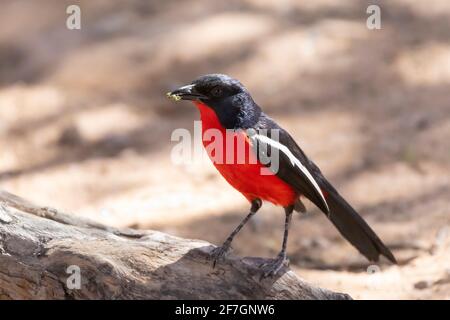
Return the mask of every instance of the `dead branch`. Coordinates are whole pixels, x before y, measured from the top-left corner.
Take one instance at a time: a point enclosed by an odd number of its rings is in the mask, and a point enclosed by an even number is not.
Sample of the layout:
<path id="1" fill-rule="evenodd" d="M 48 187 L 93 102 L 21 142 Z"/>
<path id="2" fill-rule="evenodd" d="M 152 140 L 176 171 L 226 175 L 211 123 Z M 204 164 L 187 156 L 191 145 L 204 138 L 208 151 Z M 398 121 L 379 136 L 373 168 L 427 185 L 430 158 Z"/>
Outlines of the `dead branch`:
<path id="1" fill-rule="evenodd" d="M 0 299 L 7 299 L 350 299 L 349 295 L 333 292 L 310 285 L 287 269 L 277 278 L 260 280 L 260 272 L 258 266 L 266 260 L 259 258 L 239 258 L 231 254 L 213 270 L 209 259 L 209 255 L 214 246 L 207 242 L 180 238 L 159 232 L 112 228 L 47 207 L 39 207 L 23 199 L 6 192 L 0 191 Z"/>

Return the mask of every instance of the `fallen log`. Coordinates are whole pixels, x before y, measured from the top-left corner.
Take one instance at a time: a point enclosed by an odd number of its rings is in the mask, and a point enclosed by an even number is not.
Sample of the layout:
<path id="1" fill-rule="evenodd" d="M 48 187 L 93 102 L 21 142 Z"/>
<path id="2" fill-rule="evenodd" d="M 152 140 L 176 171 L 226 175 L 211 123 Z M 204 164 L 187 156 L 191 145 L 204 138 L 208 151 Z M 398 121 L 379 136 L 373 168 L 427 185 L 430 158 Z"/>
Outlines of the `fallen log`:
<path id="1" fill-rule="evenodd" d="M 156 231 L 113 228 L 47 207 L 40 207 L 7 192 L 0 191 L 0 299 L 352 299 L 347 294 L 337 293 L 308 284 L 286 267 L 278 277 L 260 280 L 259 265 L 267 261 L 261 258 L 239 258 L 230 254 L 213 269 L 209 257 L 214 246 L 207 242 L 180 238 Z"/>

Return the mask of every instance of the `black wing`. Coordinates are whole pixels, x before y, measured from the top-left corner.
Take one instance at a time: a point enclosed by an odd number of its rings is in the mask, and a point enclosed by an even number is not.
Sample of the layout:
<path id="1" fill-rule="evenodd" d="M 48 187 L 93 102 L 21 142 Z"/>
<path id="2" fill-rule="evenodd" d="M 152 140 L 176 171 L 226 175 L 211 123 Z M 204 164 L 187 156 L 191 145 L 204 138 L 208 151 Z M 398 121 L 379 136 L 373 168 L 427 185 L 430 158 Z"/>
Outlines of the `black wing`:
<path id="1" fill-rule="evenodd" d="M 290 135 L 267 116 L 262 115 L 258 123 L 255 127 L 256 131 L 252 139 L 260 144 L 266 149 L 270 143 L 273 147 L 278 145 L 269 140 L 278 141 L 279 157 L 279 169 L 275 174 L 284 181 L 291 185 L 296 191 L 303 195 L 311 201 L 325 213 L 341 234 L 367 258 L 371 261 L 378 261 L 380 254 L 388 258 L 391 262 L 396 263 L 396 259 L 391 252 L 383 243 L 377 235 L 364 220 L 324 177 L 320 170 L 304 153 Z M 276 139 L 270 135 L 270 129 L 278 129 L 278 137 Z M 326 197 L 322 193 L 326 191 Z"/>
<path id="2" fill-rule="evenodd" d="M 311 201 L 326 214 L 329 215 L 329 209 L 326 201 L 319 184 L 316 180 L 313 172 L 310 171 L 309 160 L 302 152 L 295 152 L 297 148 L 301 151 L 287 132 L 276 124 L 274 121 L 267 117 L 264 117 L 264 122 L 260 123 L 260 127 L 255 128 L 255 130 L 247 132 L 257 155 L 259 161 L 266 165 L 281 179 L 293 187 L 299 194 L 303 195 Z M 277 164 L 272 163 L 274 160 L 278 160 Z M 268 163 L 269 158 L 272 162 Z"/>

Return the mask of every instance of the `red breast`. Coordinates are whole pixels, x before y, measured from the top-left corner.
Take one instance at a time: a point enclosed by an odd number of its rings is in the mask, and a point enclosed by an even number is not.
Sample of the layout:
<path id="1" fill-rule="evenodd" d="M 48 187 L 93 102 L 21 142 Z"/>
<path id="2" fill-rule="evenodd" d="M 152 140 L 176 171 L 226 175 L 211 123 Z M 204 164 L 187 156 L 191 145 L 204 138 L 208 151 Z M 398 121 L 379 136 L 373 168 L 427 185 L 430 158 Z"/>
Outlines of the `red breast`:
<path id="1" fill-rule="evenodd" d="M 214 110 L 199 101 L 193 101 L 200 112 L 202 124 L 202 142 L 208 154 L 214 165 L 221 174 L 231 185 L 245 196 L 250 201 L 257 198 L 271 202 L 276 205 L 287 206 L 293 204 L 298 196 L 293 188 L 275 175 L 264 165 L 257 161 L 256 156 L 251 149 L 250 143 L 244 131 L 227 131 L 221 124 Z M 215 141 L 214 138 L 219 131 L 222 137 L 219 141 Z M 230 158 L 230 151 L 233 156 Z"/>

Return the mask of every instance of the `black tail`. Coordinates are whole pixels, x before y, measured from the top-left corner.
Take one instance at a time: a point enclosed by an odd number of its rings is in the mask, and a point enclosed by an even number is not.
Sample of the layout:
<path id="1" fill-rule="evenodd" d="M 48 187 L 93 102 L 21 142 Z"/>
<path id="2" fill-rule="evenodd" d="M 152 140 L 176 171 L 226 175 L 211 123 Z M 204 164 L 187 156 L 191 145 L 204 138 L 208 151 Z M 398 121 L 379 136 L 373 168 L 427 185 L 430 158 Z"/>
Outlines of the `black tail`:
<path id="1" fill-rule="evenodd" d="M 326 199 L 330 212 L 329 218 L 344 237 L 366 257 L 369 261 L 379 261 L 379 254 L 383 255 L 393 263 L 397 263 L 395 258 L 389 249 L 385 246 L 377 235 L 363 219 L 339 194 L 328 181 L 322 182 L 322 188 L 328 193 Z"/>

